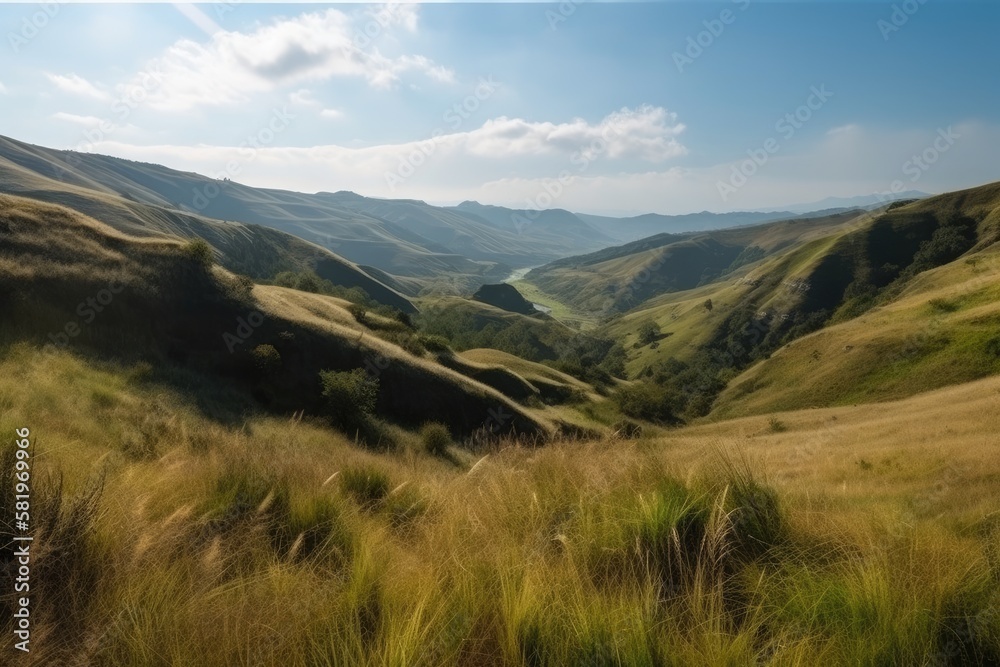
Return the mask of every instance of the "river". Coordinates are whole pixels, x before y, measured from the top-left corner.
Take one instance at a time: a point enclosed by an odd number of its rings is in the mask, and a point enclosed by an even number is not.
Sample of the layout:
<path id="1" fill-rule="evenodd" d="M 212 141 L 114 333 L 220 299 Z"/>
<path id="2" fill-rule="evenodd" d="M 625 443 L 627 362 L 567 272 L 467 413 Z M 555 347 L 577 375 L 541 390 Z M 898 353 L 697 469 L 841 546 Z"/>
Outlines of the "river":
<path id="1" fill-rule="evenodd" d="M 537 267 L 526 267 L 528 268 L 515 269 L 508 277 L 503 280 L 503 283 L 512 283 L 524 278 L 528 272 Z M 543 313 L 548 314 L 552 313 L 552 308 L 537 303 L 531 302 L 535 309 Z"/>

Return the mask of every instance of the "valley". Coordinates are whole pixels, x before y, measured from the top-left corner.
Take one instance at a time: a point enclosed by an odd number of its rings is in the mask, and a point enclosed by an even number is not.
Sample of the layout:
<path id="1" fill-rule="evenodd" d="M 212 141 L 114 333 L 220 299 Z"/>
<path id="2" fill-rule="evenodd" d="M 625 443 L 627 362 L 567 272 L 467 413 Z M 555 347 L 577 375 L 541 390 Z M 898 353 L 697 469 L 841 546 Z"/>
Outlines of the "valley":
<path id="1" fill-rule="evenodd" d="M 0 431 L 28 428 L 38 477 L 36 650 L 25 664 L 151 664 L 239 664 L 247 650 L 266 664 L 403 665 L 736 664 L 930 664 L 927 656 L 948 655 L 954 665 L 991 665 L 1000 657 L 996 411 L 1000 403 L 1000 183 L 870 208 L 818 212 L 724 229 L 667 232 L 562 257 L 507 257 L 489 250 L 494 231 L 462 246 L 421 247 L 432 260 L 418 269 L 398 247 L 369 266 L 351 243 L 318 243 L 296 223 L 215 219 L 163 200 L 177 174 L 93 156 L 64 180 L 43 175 L 66 156 L 9 142 L 0 163 Z M 380 202 L 342 194 L 313 196 L 405 230 L 438 213 L 417 202 Z M 479 215 L 481 223 L 438 217 L 433 224 L 501 228 L 507 210 L 464 203 L 449 215 Z M 329 210 L 324 225 L 338 235 L 352 227 Z M 550 217 L 556 231 L 577 224 L 565 211 Z M 158 173 L 157 188 L 140 188 L 141 174 Z M 292 194 L 274 194 L 270 206 L 286 207 Z M 288 622 L 279 632 L 265 620 L 279 614 Z M 226 209 L 254 219 L 264 208 Z M 0 470 L 10 487 L 13 465 Z"/>

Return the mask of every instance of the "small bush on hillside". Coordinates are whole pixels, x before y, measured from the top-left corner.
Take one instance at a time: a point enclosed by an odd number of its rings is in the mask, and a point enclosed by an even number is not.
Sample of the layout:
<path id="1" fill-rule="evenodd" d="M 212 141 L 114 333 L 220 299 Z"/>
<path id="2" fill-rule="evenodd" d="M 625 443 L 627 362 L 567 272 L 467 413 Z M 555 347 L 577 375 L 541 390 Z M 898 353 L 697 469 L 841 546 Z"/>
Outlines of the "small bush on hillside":
<path id="1" fill-rule="evenodd" d="M 409 329 L 414 329 L 415 326 L 410 315 L 409 314 L 397 309 L 393 309 L 391 316 L 394 320 Z"/>
<path id="2" fill-rule="evenodd" d="M 198 238 L 190 241 L 183 246 L 182 250 L 185 255 L 193 259 L 203 266 L 208 267 L 212 266 L 215 259 L 214 250 L 205 240 Z"/>
<path id="3" fill-rule="evenodd" d="M 336 424 L 344 428 L 360 427 L 374 413 L 378 394 L 378 379 L 369 377 L 363 368 L 350 371 L 320 371 L 323 396 L 326 400 L 330 413 Z"/>
<path id="4" fill-rule="evenodd" d="M 250 353 L 255 370 L 262 375 L 268 376 L 274 373 L 281 365 L 281 357 L 275 346 L 268 344 L 262 344 L 255 347 Z"/>
<path id="5" fill-rule="evenodd" d="M 370 465 L 366 465 L 345 469 L 340 477 L 341 488 L 364 509 L 372 509 L 381 503 L 388 495 L 390 491 L 390 481 L 388 475 L 380 469 Z"/>
<path id="6" fill-rule="evenodd" d="M 672 389 L 646 382 L 639 382 L 631 385 L 622 387 L 615 391 L 613 395 L 614 399 L 622 413 L 629 417 L 670 425 L 680 423 L 680 415 L 685 403 L 683 396 Z"/>
<path id="7" fill-rule="evenodd" d="M 452 352 L 448 342 L 444 337 L 436 335 L 422 335 L 418 337 L 420 342 L 426 350 L 435 353 L 443 353 Z"/>
<path id="8" fill-rule="evenodd" d="M 645 321 L 637 328 L 638 341 L 640 345 L 647 345 L 657 340 L 660 333 L 660 328 L 654 321 Z"/>
<path id="9" fill-rule="evenodd" d="M 367 309 L 365 307 L 358 304 L 352 304 L 348 307 L 348 311 L 357 322 L 363 325 L 368 325 Z"/>
<path id="10" fill-rule="evenodd" d="M 447 454 L 448 448 L 451 444 L 451 435 L 447 427 L 443 424 L 435 422 L 425 424 L 421 429 L 420 434 L 421 441 L 425 450 L 430 454 L 436 456 L 442 456 Z"/>
<path id="11" fill-rule="evenodd" d="M 253 280 L 247 276 L 243 275 L 234 275 L 232 279 L 227 286 L 228 295 L 233 299 L 244 302 L 248 302 L 252 300 L 252 292 L 255 284 Z"/>

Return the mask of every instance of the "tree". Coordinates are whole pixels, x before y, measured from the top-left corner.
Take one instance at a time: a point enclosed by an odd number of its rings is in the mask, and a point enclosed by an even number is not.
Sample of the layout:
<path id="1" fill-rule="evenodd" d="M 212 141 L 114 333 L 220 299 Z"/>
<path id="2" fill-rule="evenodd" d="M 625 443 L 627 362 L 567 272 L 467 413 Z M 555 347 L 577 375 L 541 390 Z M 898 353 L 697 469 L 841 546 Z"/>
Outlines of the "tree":
<path id="1" fill-rule="evenodd" d="M 706 310 L 710 312 L 712 311 L 714 307 L 713 303 L 711 299 L 707 299 L 703 304 L 703 305 Z"/>
<path id="2" fill-rule="evenodd" d="M 351 428 L 363 425 L 375 410 L 379 384 L 378 379 L 369 377 L 365 370 L 360 368 L 349 371 L 320 371 L 320 377 L 322 388 L 322 394 L 326 399 L 331 414 L 336 424 L 344 428 Z"/>
<path id="3" fill-rule="evenodd" d="M 637 332 L 638 340 L 641 345 L 647 345 L 657 340 L 660 333 L 660 328 L 656 323 L 650 320 L 648 320 L 639 325 Z"/>

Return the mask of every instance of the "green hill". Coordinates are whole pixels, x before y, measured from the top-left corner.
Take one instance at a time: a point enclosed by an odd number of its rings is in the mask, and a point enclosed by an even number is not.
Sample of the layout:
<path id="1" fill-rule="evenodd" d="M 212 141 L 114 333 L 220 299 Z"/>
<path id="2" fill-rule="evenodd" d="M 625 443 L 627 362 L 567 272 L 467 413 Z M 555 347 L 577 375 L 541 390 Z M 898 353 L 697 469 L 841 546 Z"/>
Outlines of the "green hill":
<path id="1" fill-rule="evenodd" d="M 586 255 L 559 260 L 529 272 L 524 279 L 556 299 L 577 309 L 601 314 L 627 311 L 660 294 L 685 290 L 716 281 L 739 268 L 783 249 L 805 237 L 838 227 L 858 217 L 861 213 L 852 211 L 823 217 L 786 221 L 705 233 L 663 234 Z"/>
<path id="2" fill-rule="evenodd" d="M 478 282 L 500 281 L 510 273 L 510 268 L 537 265 L 570 254 L 592 250 L 612 241 L 576 218 L 577 234 L 567 235 L 563 226 L 553 231 L 542 223 L 517 230 L 505 229 L 465 209 L 434 207 L 419 201 L 374 199 L 347 192 L 309 194 L 245 186 L 239 183 L 106 156 L 48 149 L 0 137 L 0 190 L 75 207 L 80 188 L 172 212 L 271 227 L 323 247 L 355 263 L 369 265 L 393 275 L 410 278 L 433 279 L 444 273 L 467 277 L 461 291 Z M 63 184 L 60 200 L 49 195 L 52 180 Z"/>
<path id="3" fill-rule="evenodd" d="M 457 438 L 486 427 L 501 432 L 546 433 L 553 427 L 524 411 L 500 393 L 367 333 L 337 299 L 275 287 L 256 286 L 212 264 L 210 248 L 171 240 L 133 238 L 70 210 L 20 198 L 0 195 L 0 338 L 6 346 L 18 341 L 50 350 L 63 349 L 108 360 L 149 363 L 158 381 L 204 388 L 200 398 L 220 412 L 221 396 L 230 397 L 226 409 L 236 414 L 251 408 L 289 413 L 300 410 L 315 415 L 327 414 L 318 371 L 362 369 L 378 381 L 377 414 L 394 423 L 412 427 L 435 420 L 448 424 Z M 501 423 L 495 423 L 494 414 L 506 415 Z"/>

